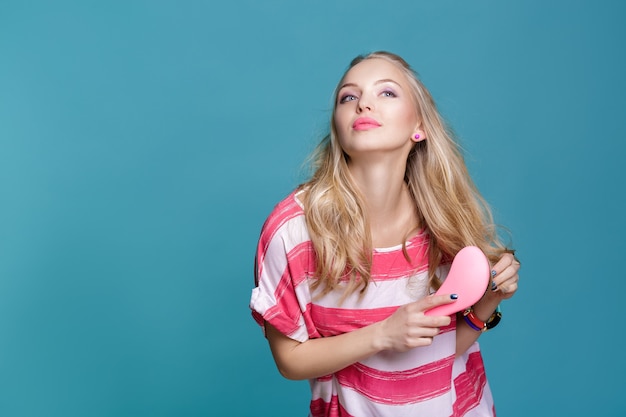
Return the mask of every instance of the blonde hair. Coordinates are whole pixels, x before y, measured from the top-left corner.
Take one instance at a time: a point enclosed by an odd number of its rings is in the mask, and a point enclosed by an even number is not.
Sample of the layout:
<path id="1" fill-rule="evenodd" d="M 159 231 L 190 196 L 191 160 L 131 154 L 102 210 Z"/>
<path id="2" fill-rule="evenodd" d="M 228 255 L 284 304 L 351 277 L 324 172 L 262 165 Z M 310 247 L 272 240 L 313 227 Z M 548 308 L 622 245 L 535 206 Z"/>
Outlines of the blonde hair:
<path id="1" fill-rule="evenodd" d="M 362 61 L 375 58 L 387 60 L 402 70 L 411 86 L 411 93 L 421 125 L 427 139 L 416 143 L 408 156 L 405 179 L 414 202 L 419 223 L 427 233 L 429 241 L 429 283 L 435 290 L 441 283 L 435 271 L 442 263 L 450 261 L 459 250 L 466 246 L 473 245 L 481 248 L 492 262 L 496 261 L 505 249 L 498 238 L 490 209 L 471 179 L 459 147 L 438 112 L 434 100 L 411 67 L 401 57 L 388 52 L 380 51 L 354 58 L 339 84 L 340 86 L 348 71 Z M 362 294 L 370 281 L 373 248 L 368 219 L 363 197 L 352 179 L 347 166 L 347 157 L 338 143 L 333 109 L 329 133 L 317 147 L 312 158 L 313 175 L 310 180 L 301 186 L 306 191 L 302 196 L 307 225 L 316 254 L 316 279 L 312 287 L 322 286 L 322 294 L 334 291 L 342 282 L 346 284 L 344 295 L 352 294 L 359 287 Z"/>

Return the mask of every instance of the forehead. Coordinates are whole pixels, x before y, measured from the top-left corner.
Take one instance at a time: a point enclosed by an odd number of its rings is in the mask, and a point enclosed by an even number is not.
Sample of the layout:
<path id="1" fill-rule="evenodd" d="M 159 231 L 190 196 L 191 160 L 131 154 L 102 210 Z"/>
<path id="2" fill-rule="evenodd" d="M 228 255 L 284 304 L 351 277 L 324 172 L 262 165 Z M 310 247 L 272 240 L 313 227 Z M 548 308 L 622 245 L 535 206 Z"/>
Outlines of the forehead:
<path id="1" fill-rule="evenodd" d="M 349 70 L 345 75 L 341 84 L 352 83 L 357 84 L 370 82 L 374 82 L 380 80 L 391 80 L 403 86 L 407 83 L 406 75 L 398 65 L 387 60 L 379 58 L 371 58 L 360 62 Z"/>

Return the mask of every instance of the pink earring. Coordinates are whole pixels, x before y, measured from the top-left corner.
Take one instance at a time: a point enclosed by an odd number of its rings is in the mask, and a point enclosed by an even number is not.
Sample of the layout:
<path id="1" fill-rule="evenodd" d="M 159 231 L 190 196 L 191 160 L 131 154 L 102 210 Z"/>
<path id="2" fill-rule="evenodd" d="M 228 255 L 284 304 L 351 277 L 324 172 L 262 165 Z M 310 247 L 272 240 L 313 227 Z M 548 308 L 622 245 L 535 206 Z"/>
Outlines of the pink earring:
<path id="1" fill-rule="evenodd" d="M 419 140 L 420 138 L 420 134 L 415 134 L 414 137 L 415 140 Z"/>

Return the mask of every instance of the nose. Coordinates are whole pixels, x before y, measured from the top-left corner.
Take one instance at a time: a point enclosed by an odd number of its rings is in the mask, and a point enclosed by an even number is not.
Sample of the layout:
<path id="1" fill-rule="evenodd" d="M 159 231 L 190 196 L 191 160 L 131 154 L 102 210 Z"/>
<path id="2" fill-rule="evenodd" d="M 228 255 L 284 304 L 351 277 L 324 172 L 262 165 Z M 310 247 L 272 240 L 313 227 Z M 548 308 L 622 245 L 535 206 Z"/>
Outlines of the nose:
<path id="1" fill-rule="evenodd" d="M 370 100 L 364 97 L 361 97 L 358 102 L 357 107 L 357 112 L 360 113 L 366 110 L 368 111 L 372 111 L 373 107 L 373 106 Z"/>

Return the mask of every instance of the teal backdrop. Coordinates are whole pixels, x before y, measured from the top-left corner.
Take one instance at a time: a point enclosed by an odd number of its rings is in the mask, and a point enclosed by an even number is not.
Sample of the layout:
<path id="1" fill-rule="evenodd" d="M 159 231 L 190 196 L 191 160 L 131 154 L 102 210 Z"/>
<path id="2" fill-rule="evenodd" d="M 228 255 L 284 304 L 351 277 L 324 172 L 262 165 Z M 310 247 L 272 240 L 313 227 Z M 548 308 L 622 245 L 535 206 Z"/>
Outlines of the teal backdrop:
<path id="1" fill-rule="evenodd" d="M 4 417 L 143 416 L 305 416 L 308 410 L 308 383 L 284 380 L 276 371 L 267 344 L 248 309 L 256 241 L 263 222 L 273 206 L 307 176 L 302 164 L 327 127 L 333 87 L 349 62 L 356 54 L 383 49 L 401 54 L 416 68 L 461 140 L 472 175 L 493 208 L 497 221 L 510 229 L 523 266 L 518 294 L 504 305 L 502 325 L 480 338 L 499 416 L 623 416 L 626 363 L 623 352 L 625 211 L 626 3 L 618 0 L 315 1 L 85 1 L 1 0 L 0 5 L 0 415 Z"/>

